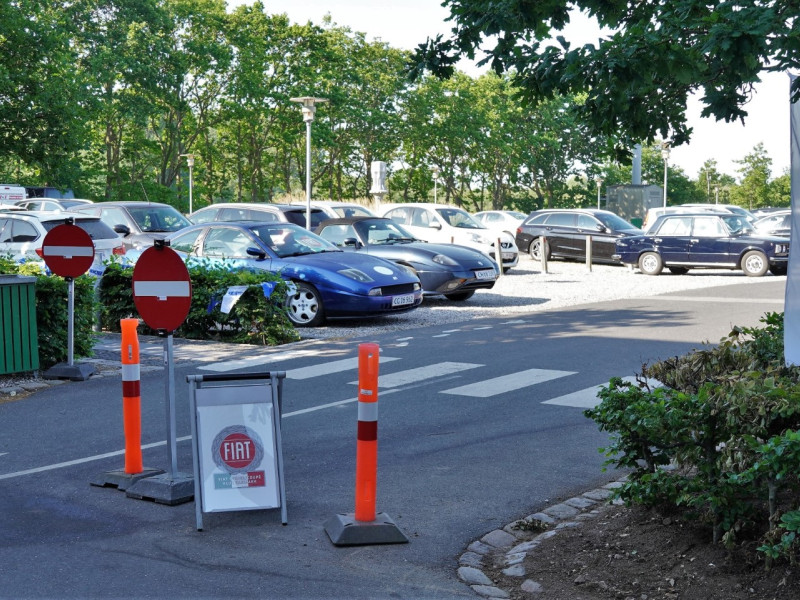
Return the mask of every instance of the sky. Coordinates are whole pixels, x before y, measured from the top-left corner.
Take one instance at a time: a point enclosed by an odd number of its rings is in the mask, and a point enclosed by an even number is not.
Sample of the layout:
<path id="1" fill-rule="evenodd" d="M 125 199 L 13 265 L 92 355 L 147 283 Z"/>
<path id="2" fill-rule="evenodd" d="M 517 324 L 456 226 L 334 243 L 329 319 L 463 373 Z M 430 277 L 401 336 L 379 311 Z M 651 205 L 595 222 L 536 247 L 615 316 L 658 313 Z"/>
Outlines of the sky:
<path id="1" fill-rule="evenodd" d="M 668 164 L 680 167 L 688 177 L 696 177 L 704 162 L 710 159 L 716 160 L 718 171 L 738 178 L 739 165 L 735 162 L 743 159 L 759 143 L 763 144 L 767 154 L 772 160 L 772 177 L 778 177 L 788 170 L 790 158 L 789 119 L 789 76 L 784 73 L 764 74 L 753 98 L 744 108 L 749 114 L 744 124 L 719 122 L 700 117 L 701 107 L 699 100 L 691 99 L 687 111 L 688 123 L 695 129 L 690 144 L 672 148 Z M 428 38 L 441 33 L 448 38 L 452 25 L 446 21 L 450 11 L 440 6 L 441 0 L 263 0 L 268 12 L 273 14 L 286 13 L 292 22 L 303 24 L 309 21 L 320 25 L 326 14 L 330 14 L 334 23 L 365 34 L 368 41 L 380 40 L 396 48 L 411 50 Z M 590 24 L 589 20 L 578 15 L 565 36 L 574 43 L 583 43 L 597 38 L 597 29 Z M 476 77 L 480 73 L 473 64 L 463 61 L 458 68 Z M 253 0 L 228 0 L 229 7 L 241 4 L 251 4 Z"/>

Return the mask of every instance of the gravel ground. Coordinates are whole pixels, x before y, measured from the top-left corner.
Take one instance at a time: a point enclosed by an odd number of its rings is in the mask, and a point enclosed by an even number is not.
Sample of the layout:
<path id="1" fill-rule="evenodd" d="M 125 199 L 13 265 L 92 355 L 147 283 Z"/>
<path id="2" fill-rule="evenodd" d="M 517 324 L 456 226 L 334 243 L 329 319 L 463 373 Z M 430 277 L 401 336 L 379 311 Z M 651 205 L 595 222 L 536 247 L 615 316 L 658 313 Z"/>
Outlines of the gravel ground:
<path id="1" fill-rule="evenodd" d="M 762 278 L 747 277 L 741 271 L 719 270 L 694 270 L 684 275 L 675 275 L 666 271 L 658 276 L 647 276 L 623 266 L 593 265 L 591 272 L 584 263 L 559 261 L 549 261 L 547 273 L 542 273 L 541 264 L 521 254 L 519 265 L 501 278 L 491 290 L 478 290 L 472 298 L 464 302 L 454 302 L 441 297 L 426 297 L 420 307 L 408 313 L 372 319 L 345 319 L 329 320 L 325 327 L 299 330 L 304 339 L 325 339 L 368 335 L 371 331 L 384 332 L 461 322 L 484 317 L 498 317 L 543 311 L 593 302 L 652 296 L 672 292 L 734 284 L 756 284 L 775 277 L 771 273 Z"/>

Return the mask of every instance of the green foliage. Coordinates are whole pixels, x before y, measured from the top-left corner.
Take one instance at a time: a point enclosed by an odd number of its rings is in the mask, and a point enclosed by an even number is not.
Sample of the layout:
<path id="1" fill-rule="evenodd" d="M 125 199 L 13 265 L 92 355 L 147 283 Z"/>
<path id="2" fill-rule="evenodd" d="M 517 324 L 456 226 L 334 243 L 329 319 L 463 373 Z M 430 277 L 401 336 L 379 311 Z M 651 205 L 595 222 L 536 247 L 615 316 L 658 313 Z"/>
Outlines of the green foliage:
<path id="1" fill-rule="evenodd" d="M 189 266 L 189 273 L 192 286 L 192 301 L 189 313 L 184 323 L 175 332 L 175 336 L 193 339 L 212 339 L 230 342 L 266 345 L 277 345 L 299 340 L 299 336 L 287 316 L 284 307 L 287 291 L 286 282 L 276 275 L 260 271 L 234 270 L 211 266 L 202 262 L 196 262 Z M 113 331 L 120 331 L 119 321 L 124 318 L 138 317 L 133 298 L 131 279 L 133 270 L 115 261 L 108 265 L 101 281 L 99 291 L 102 328 Z M 230 286 L 249 286 L 229 314 L 221 313 L 219 303 Z M 269 298 L 265 297 L 261 284 L 272 282 L 276 285 Z M 141 333 L 153 335 L 157 333 L 143 324 Z"/>
<path id="2" fill-rule="evenodd" d="M 69 324 L 68 303 L 68 284 L 66 280 L 57 276 L 44 274 L 40 266 L 34 263 L 18 264 L 8 258 L 0 257 L 0 274 L 15 274 L 35 276 L 36 312 L 40 369 L 46 369 L 68 359 L 68 328 Z M 92 356 L 96 337 L 93 330 L 94 320 L 98 308 L 95 296 L 96 278 L 85 275 L 74 279 L 73 356 L 78 357 Z"/>
<path id="3" fill-rule="evenodd" d="M 800 520 L 800 432 L 800 369 L 783 364 L 783 314 L 771 313 L 762 318 L 763 327 L 734 329 L 718 346 L 644 366 L 636 384 L 615 378 L 599 392 L 600 404 L 584 413 L 612 436 L 610 445 L 600 449 L 607 457 L 606 464 L 631 470 L 630 476 L 617 494 L 627 502 L 669 507 L 710 526 L 715 540 L 731 545 L 756 533 L 762 536 L 761 551 L 769 564 L 778 557 L 793 558 L 797 548 L 796 530 Z M 658 380 L 663 386 L 651 387 L 652 380 Z"/>

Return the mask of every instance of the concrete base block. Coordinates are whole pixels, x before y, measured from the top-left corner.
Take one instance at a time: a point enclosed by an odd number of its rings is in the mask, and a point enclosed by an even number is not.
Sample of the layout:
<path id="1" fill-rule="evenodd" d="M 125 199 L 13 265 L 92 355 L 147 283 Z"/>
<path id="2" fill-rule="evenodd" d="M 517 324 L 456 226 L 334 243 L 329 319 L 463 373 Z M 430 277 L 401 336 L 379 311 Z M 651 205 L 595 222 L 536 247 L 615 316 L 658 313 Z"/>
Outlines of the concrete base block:
<path id="1" fill-rule="evenodd" d="M 374 521 L 359 521 L 355 520 L 354 514 L 339 514 L 328 520 L 325 525 L 325 529 L 334 545 L 362 545 L 408 543 L 408 539 L 385 513 L 378 513 Z"/>
<path id="2" fill-rule="evenodd" d="M 194 483 L 192 474 L 178 473 L 172 475 L 166 473 L 141 479 L 126 490 L 126 495 L 131 498 L 151 501 L 172 506 L 192 501 L 194 497 Z"/>
<path id="3" fill-rule="evenodd" d="M 164 470 L 144 468 L 141 473 L 133 474 L 129 474 L 122 470 L 118 470 L 101 473 L 90 481 L 90 485 L 101 487 L 113 487 L 125 491 L 139 480 L 164 473 Z"/>
<path id="4" fill-rule="evenodd" d="M 67 363 L 60 363 L 51 367 L 42 374 L 45 379 L 68 379 L 74 381 L 86 381 L 94 372 L 94 366 L 89 363 L 74 363 L 72 366 Z"/>

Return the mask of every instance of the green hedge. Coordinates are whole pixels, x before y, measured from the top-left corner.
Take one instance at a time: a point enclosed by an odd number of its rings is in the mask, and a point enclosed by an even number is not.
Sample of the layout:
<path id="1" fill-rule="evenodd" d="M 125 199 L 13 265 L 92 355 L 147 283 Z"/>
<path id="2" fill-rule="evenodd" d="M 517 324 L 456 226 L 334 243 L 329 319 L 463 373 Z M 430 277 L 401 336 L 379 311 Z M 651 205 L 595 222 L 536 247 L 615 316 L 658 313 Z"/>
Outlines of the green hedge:
<path id="1" fill-rule="evenodd" d="M 632 470 L 627 481 L 616 494 L 627 502 L 668 509 L 708 525 L 715 541 L 722 541 L 729 547 L 756 539 L 767 566 L 780 557 L 794 562 L 800 543 L 800 401 L 800 368 L 785 366 L 783 350 L 783 314 L 769 313 L 762 320 L 763 328 L 736 328 L 715 347 L 644 366 L 637 383 L 632 384 L 615 377 L 600 393 L 600 405 L 584 413 L 611 434 L 611 444 L 601 450 L 608 458 L 605 464 Z M 663 387 L 650 388 L 648 378 L 664 383 Z"/>
<path id="2" fill-rule="evenodd" d="M 299 340 L 299 335 L 287 315 L 284 306 L 284 301 L 287 295 L 287 283 L 277 275 L 263 271 L 231 270 L 200 262 L 188 267 L 192 288 L 192 299 L 190 311 L 183 325 L 175 331 L 175 336 L 193 339 L 212 339 L 221 341 L 265 345 L 278 345 Z M 99 285 L 99 298 L 101 309 L 101 326 L 104 330 L 120 331 L 120 319 L 138 316 L 133 299 L 131 281 L 133 269 L 112 261 L 107 267 Z M 219 303 L 230 286 L 249 286 L 229 314 L 221 313 Z M 265 297 L 261 284 L 272 282 L 275 286 L 269 297 Z M 141 334 L 156 334 L 143 323 L 140 329 Z"/>

